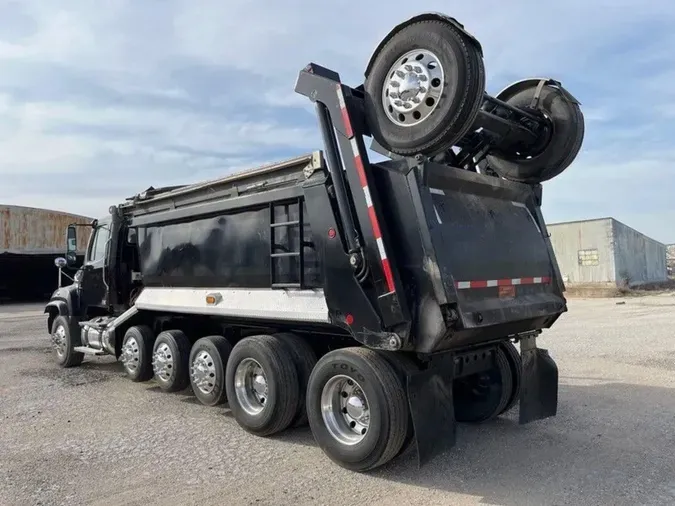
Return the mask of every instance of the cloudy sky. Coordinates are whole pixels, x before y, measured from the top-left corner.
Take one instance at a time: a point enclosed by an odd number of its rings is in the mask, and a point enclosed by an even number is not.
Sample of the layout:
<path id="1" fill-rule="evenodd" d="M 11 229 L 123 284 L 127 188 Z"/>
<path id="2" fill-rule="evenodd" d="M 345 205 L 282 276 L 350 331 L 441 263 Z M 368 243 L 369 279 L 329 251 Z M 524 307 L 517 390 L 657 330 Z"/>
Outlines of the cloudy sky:
<path id="1" fill-rule="evenodd" d="M 581 101 L 588 128 L 582 154 L 565 173 L 544 186 L 544 211 L 548 222 L 612 216 L 662 242 L 675 242 L 675 4 L 670 0 L 568 0 L 552 3 L 533 0 L 456 2 L 433 0 L 421 3 L 398 0 L 359 2 L 357 10 L 315 0 L 110 0 L 103 2 L 84 0 L 0 0 L 0 203 L 47 207 L 95 216 L 105 213 L 108 206 L 149 186 L 191 182 L 321 148 L 315 119 L 305 99 L 292 93 L 297 72 L 311 60 L 339 71 L 344 81 L 357 85 L 371 51 L 392 26 L 422 9 L 443 11 L 458 18 L 484 45 L 488 92 L 495 93 L 516 79 L 546 75 L 560 80 Z"/>

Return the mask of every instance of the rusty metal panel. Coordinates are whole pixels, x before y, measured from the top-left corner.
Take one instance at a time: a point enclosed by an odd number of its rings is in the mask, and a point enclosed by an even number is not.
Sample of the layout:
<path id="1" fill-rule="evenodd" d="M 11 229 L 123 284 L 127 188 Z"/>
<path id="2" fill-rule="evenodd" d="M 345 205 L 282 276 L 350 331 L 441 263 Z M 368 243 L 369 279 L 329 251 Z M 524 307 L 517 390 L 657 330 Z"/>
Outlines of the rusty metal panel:
<path id="1" fill-rule="evenodd" d="M 19 206 L 6 206 L 0 205 L 0 253 L 27 254 L 53 254 L 58 255 L 65 254 L 66 244 L 66 227 L 72 223 L 91 223 L 92 218 L 55 211 Z M 80 227 L 78 231 L 78 253 L 84 254 L 91 231 L 89 227 Z"/>

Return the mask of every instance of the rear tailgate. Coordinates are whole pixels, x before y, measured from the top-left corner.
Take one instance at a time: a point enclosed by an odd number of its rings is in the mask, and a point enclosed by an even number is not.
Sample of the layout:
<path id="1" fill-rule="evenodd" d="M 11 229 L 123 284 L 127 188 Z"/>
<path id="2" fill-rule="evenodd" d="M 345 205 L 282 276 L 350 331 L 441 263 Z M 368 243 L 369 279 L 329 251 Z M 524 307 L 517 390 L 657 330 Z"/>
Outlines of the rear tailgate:
<path id="1" fill-rule="evenodd" d="M 448 303 L 456 302 L 462 325 L 466 329 L 531 321 L 534 329 L 547 317 L 556 317 L 566 309 L 554 257 L 545 230 L 541 229 L 536 217 L 538 212 L 535 201 L 535 192 L 530 186 L 510 182 L 500 179 L 428 163 L 425 173 L 425 187 L 421 188 L 432 247 Z"/>

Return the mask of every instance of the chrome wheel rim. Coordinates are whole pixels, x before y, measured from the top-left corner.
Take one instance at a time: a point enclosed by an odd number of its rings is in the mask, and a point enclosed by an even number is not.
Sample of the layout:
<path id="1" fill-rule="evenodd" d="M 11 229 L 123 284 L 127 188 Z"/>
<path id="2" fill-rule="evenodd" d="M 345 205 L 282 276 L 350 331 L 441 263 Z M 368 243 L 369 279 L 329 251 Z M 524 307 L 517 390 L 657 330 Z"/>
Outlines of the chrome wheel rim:
<path id="1" fill-rule="evenodd" d="M 385 84 L 382 91 L 382 103 L 387 116 L 395 125 L 403 127 L 410 127 L 425 121 L 436 109 L 444 87 L 444 70 L 437 56 L 432 52 L 425 49 L 418 49 L 408 52 L 403 55 L 392 65 L 387 74 Z"/>
<path id="2" fill-rule="evenodd" d="M 201 392 L 208 395 L 214 391 L 216 379 L 216 370 L 214 361 L 211 355 L 207 351 L 201 350 L 195 357 L 191 365 L 191 377 L 193 385 Z"/>
<path id="3" fill-rule="evenodd" d="M 136 372 L 140 364 L 140 348 L 138 342 L 134 337 L 130 337 L 123 346 L 120 358 L 124 368 L 130 373 Z"/>
<path id="4" fill-rule="evenodd" d="M 153 360 L 152 364 L 154 373 L 157 378 L 165 382 L 170 380 L 174 365 L 174 357 L 172 351 L 166 343 L 160 343 L 153 355 Z"/>
<path id="5" fill-rule="evenodd" d="M 234 379 L 236 396 L 239 404 L 246 413 L 253 416 L 260 414 L 263 410 L 268 400 L 268 385 L 266 376 L 260 364 L 255 360 L 251 358 L 244 358 L 238 365 L 235 371 Z"/>
<path id="6" fill-rule="evenodd" d="M 61 358 L 66 355 L 66 347 L 67 339 L 65 327 L 62 325 L 58 325 L 54 331 L 52 335 L 52 344 L 57 355 Z"/>
<path id="7" fill-rule="evenodd" d="M 321 398 L 321 412 L 324 424 L 332 437 L 344 445 L 355 445 L 362 441 L 368 432 L 370 420 L 370 411 L 367 398 L 361 386 L 351 378 L 345 375 L 339 375 L 331 378 L 323 387 Z"/>

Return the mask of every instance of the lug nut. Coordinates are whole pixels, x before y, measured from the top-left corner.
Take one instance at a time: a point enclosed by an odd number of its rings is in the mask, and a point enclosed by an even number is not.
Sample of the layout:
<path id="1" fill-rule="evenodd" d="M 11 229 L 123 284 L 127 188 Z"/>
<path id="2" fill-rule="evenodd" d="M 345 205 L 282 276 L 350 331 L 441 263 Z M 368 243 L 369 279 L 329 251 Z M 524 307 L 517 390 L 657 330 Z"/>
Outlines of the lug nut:
<path id="1" fill-rule="evenodd" d="M 405 70 L 409 72 L 413 70 L 413 66 L 408 64 L 404 66 Z"/>
<path id="2" fill-rule="evenodd" d="M 393 87 L 396 88 L 400 87 L 400 83 L 396 81 L 391 81 L 389 85 Z"/>
<path id="3" fill-rule="evenodd" d="M 403 71 L 399 70 L 398 70 L 395 72 L 398 77 L 403 78 L 405 77 L 405 73 Z"/>
<path id="4" fill-rule="evenodd" d="M 407 109 L 411 108 L 413 106 L 409 103 L 407 101 L 404 105 L 403 103 L 404 108 Z"/>
<path id="5" fill-rule="evenodd" d="M 415 97 L 411 100 L 415 103 L 420 103 L 421 101 L 419 97 Z"/>
<path id="6" fill-rule="evenodd" d="M 415 65 L 414 70 L 417 73 L 421 73 L 422 71 L 421 67 L 420 66 L 416 66 Z"/>
<path id="7" fill-rule="evenodd" d="M 397 100 L 393 103 L 398 106 L 402 106 L 403 104 L 404 103 L 400 100 Z"/>
<path id="8" fill-rule="evenodd" d="M 425 87 L 420 87 L 419 90 L 420 93 L 425 93 L 427 92 L 427 88 Z"/>
<path id="9" fill-rule="evenodd" d="M 397 92 L 390 92 L 389 96 L 393 99 L 397 99 L 400 98 L 400 94 Z"/>
<path id="10" fill-rule="evenodd" d="M 418 79 L 423 82 L 427 81 L 427 76 L 426 76 L 422 74 L 423 75 L 418 76 Z"/>

